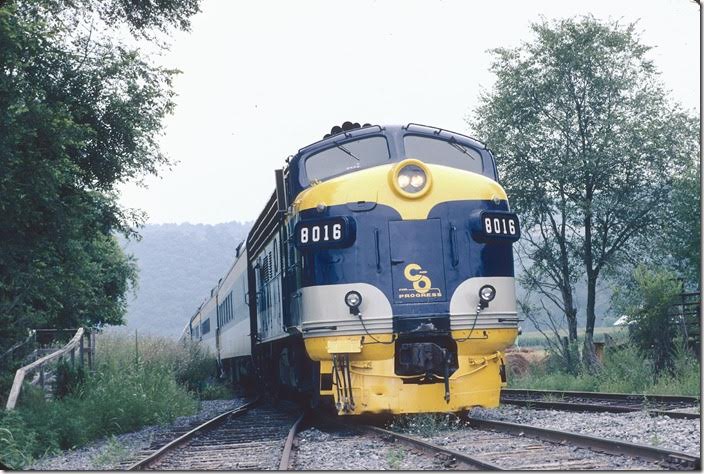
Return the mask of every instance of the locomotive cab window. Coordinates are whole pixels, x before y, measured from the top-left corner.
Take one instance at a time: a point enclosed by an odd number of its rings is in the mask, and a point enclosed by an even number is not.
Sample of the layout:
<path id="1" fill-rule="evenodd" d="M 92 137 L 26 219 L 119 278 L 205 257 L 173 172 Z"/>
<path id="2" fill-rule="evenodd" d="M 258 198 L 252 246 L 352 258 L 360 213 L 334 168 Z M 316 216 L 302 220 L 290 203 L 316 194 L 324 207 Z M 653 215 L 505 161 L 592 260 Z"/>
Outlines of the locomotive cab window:
<path id="1" fill-rule="evenodd" d="M 390 155 L 386 139 L 382 137 L 371 137 L 349 142 L 337 142 L 331 147 L 308 157 L 305 161 L 305 171 L 308 181 L 323 180 L 354 171 L 379 165 L 389 161 Z"/>
<path id="2" fill-rule="evenodd" d="M 481 154 L 476 150 L 468 145 L 453 141 L 431 138 L 423 136 L 408 135 L 404 137 L 405 154 L 407 158 L 414 158 L 424 162 L 436 164 L 469 171 L 481 174 L 483 171 L 483 160 Z"/>

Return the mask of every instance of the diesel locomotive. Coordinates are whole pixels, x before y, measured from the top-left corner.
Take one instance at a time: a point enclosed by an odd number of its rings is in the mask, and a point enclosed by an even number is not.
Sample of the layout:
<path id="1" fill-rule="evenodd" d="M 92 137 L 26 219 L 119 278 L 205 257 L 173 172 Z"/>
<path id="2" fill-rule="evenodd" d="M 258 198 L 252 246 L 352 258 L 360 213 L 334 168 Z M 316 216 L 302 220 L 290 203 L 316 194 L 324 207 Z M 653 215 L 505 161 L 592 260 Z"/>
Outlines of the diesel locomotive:
<path id="1" fill-rule="evenodd" d="M 518 332 L 512 246 L 520 237 L 519 219 L 510 210 L 505 191 L 499 184 L 495 160 L 487 147 L 475 139 L 439 128 L 415 124 L 399 126 L 360 125 L 347 122 L 286 160 L 286 166 L 275 171 L 276 188 L 244 241 L 237 246 L 233 265 L 190 319 L 183 335 L 206 346 L 217 358 L 223 373 L 235 382 L 250 381 L 269 391 L 287 390 L 309 398 L 314 405 L 329 400 L 340 415 L 382 413 L 456 412 L 478 406 L 497 407 L 501 388 L 506 382 L 503 351 L 514 342 Z"/>

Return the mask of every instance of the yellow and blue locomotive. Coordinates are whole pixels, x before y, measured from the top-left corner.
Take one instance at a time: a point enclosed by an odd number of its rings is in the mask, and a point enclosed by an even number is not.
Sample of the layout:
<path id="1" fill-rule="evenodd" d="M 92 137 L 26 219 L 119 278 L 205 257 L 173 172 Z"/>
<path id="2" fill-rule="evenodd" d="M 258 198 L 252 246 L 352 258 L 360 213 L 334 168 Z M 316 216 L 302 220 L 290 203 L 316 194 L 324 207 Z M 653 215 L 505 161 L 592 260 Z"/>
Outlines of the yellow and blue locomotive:
<path id="1" fill-rule="evenodd" d="M 517 216 L 510 212 L 505 191 L 499 184 L 494 157 L 482 143 L 468 137 L 434 127 L 412 124 L 397 127 L 346 123 L 288 160 L 286 168 L 276 171 L 276 189 L 239 250 L 233 268 L 192 318 L 187 333 L 208 345 L 234 380 L 247 377 L 270 389 L 285 388 L 309 396 L 313 401 L 332 400 L 339 414 L 445 412 L 498 405 L 500 389 L 506 382 L 502 351 L 514 342 L 518 332 L 513 266 L 512 244 L 521 236 Z M 216 328 L 203 335 L 203 323 L 212 319 Z"/>

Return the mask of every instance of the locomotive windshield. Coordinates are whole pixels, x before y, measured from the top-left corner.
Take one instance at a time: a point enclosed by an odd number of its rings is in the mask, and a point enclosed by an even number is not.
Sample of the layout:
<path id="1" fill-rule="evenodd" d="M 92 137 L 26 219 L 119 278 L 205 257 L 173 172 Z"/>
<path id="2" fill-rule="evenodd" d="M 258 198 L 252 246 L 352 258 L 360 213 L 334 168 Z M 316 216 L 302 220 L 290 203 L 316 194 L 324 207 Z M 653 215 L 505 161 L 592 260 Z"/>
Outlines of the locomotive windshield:
<path id="1" fill-rule="evenodd" d="M 408 135 L 404 139 L 404 144 L 406 157 L 418 159 L 427 163 L 432 163 L 479 173 L 483 172 L 483 165 L 482 156 L 475 150 L 468 146 L 452 140 L 449 141 L 441 139 L 429 138 L 424 136 Z"/>
<path id="2" fill-rule="evenodd" d="M 309 181 L 322 180 L 349 172 L 382 164 L 389 161 L 390 155 L 386 139 L 382 137 L 372 137 L 344 143 L 336 142 L 334 146 L 308 157 L 305 162 L 306 175 Z"/>

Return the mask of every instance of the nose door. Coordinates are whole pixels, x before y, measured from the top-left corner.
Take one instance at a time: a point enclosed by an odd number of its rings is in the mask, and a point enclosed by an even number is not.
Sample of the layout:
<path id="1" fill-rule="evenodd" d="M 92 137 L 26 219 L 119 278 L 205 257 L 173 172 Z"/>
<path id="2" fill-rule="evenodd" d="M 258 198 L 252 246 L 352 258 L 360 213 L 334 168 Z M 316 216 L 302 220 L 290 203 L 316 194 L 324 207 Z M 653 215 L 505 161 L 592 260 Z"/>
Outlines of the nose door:
<path id="1" fill-rule="evenodd" d="M 441 236 L 441 224 L 439 219 L 394 221 L 389 222 L 391 259 L 394 297 L 394 303 L 417 303 L 446 301 L 445 288 L 445 276 L 443 256 L 443 248 Z"/>

